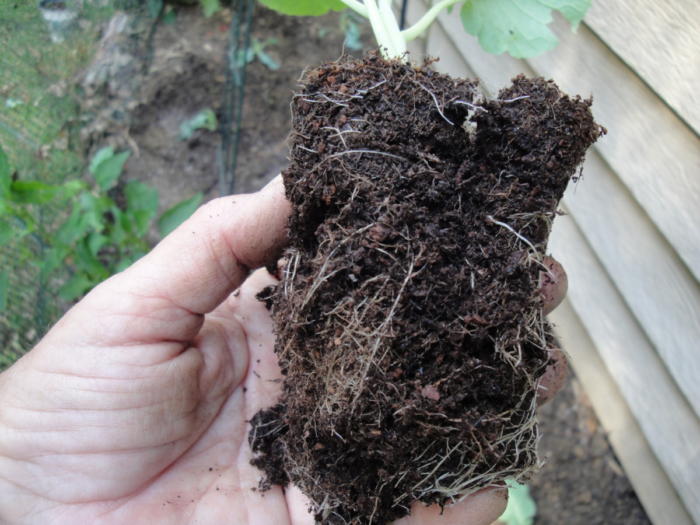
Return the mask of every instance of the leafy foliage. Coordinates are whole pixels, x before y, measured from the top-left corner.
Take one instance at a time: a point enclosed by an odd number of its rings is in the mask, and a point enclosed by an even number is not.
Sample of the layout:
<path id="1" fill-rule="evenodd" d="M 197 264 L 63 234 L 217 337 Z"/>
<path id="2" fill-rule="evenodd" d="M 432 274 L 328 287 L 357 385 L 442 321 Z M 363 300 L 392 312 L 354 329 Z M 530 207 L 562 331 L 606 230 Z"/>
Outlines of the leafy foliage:
<path id="1" fill-rule="evenodd" d="M 129 152 L 123 152 L 119 154 L 115 154 L 113 148 L 109 147 L 105 147 L 97 152 L 90 165 L 90 171 L 93 175 L 97 183 L 102 190 L 109 190 L 115 185 L 129 156 Z"/>
<path id="2" fill-rule="evenodd" d="M 182 201 L 169 209 L 159 218 L 157 224 L 158 230 L 161 236 L 166 236 L 184 221 L 191 216 L 201 203 L 203 196 L 200 192 L 189 199 Z"/>
<path id="3" fill-rule="evenodd" d="M 8 158 L 0 146 L 0 198 L 6 198 L 9 193 L 11 184 L 11 171 Z"/>
<path id="4" fill-rule="evenodd" d="M 372 26 L 380 48 L 388 50 L 390 55 L 399 58 L 405 50 L 405 41 L 415 38 L 424 32 L 442 9 L 449 9 L 461 4 L 460 14 L 465 31 L 477 37 L 484 50 L 496 54 L 507 52 L 517 58 L 526 58 L 534 56 L 553 48 L 557 43 L 557 39 L 548 26 L 552 21 L 552 9 L 560 12 L 570 23 L 574 31 L 590 6 L 592 0 L 440 0 L 411 29 L 400 32 L 394 16 L 390 9 L 380 9 L 375 0 L 366 0 L 362 3 L 353 1 L 350 6 L 363 16 L 374 18 Z M 285 14 L 296 15 L 320 15 L 332 10 L 341 10 L 348 7 L 339 0 L 258 0 L 264 5 Z M 346 28 L 346 45 L 350 48 L 357 42 L 356 27 L 349 24 Z"/>
<path id="5" fill-rule="evenodd" d="M 213 110 L 209 108 L 204 108 L 192 117 L 183 122 L 180 126 L 180 138 L 184 140 L 191 138 L 195 131 L 199 129 L 206 129 L 210 131 L 215 131 L 218 125 L 216 115 Z"/>
<path id="6" fill-rule="evenodd" d="M 252 50 L 253 56 L 269 69 L 274 71 L 280 69 L 280 64 L 275 60 L 266 52 L 265 48 L 272 45 L 275 45 L 279 42 L 274 38 L 269 38 L 265 40 L 253 39 L 250 46 L 249 51 Z"/>
<path id="7" fill-rule="evenodd" d="M 262 41 L 256 38 L 252 39 L 248 48 L 239 50 L 237 58 L 239 67 L 243 67 L 245 64 L 249 64 L 257 58 L 260 62 L 262 64 L 272 71 L 277 71 L 280 67 L 279 63 L 265 51 L 266 47 L 277 44 L 277 38 L 268 38 Z"/>
<path id="8" fill-rule="evenodd" d="M 572 29 L 576 30 L 591 5 L 592 0 L 540 0 L 546 5 L 553 9 L 557 10 L 570 22 Z"/>
<path id="9" fill-rule="evenodd" d="M 506 525 L 532 525 L 534 522 L 534 518 L 537 512 L 537 508 L 535 502 L 531 496 L 528 486 L 511 481 L 506 482 L 509 490 L 508 493 L 509 497 L 506 509 L 497 521 Z"/>
<path id="10" fill-rule="evenodd" d="M 111 148 L 102 148 L 93 156 L 88 169 L 94 179 L 94 183 L 78 180 L 69 180 L 61 184 L 48 184 L 33 180 L 22 180 L 13 175 L 5 152 L 0 147 L 0 246 L 14 242 L 29 264 L 38 267 L 42 282 L 47 282 L 60 267 L 69 267 L 71 276 L 58 290 L 58 296 L 67 301 L 77 299 L 107 277 L 124 269 L 147 252 L 151 246 L 146 237 L 156 217 L 158 208 L 158 194 L 155 189 L 139 181 L 131 181 L 120 184 L 123 167 L 129 156 L 128 152 L 117 153 Z M 177 204 L 163 213 L 157 222 L 159 231 L 171 231 L 192 214 L 203 198 L 201 193 Z M 37 219 L 43 206 L 47 204 L 65 206 L 71 212 L 57 227 L 47 228 Z M 7 307 L 10 284 L 9 271 L 3 270 L 0 274 L 0 311 Z M 43 247 L 40 254 L 31 248 L 35 244 Z"/>
<path id="11" fill-rule="evenodd" d="M 325 14 L 330 11 L 340 11 L 348 7 L 339 0 L 259 0 L 261 4 L 266 6 L 283 14 L 299 16 L 316 16 Z"/>
<path id="12" fill-rule="evenodd" d="M 496 54 L 507 52 L 517 58 L 526 58 L 534 56 L 553 48 L 557 43 L 557 39 L 548 26 L 552 19 L 551 9 L 559 10 L 569 21 L 575 30 L 590 6 L 591 0 L 469 0 L 463 4 L 460 14 L 465 30 L 478 38 L 483 50 Z"/>
<path id="13" fill-rule="evenodd" d="M 151 18 L 157 18 L 159 15 L 163 6 L 163 0 L 146 0 L 146 8 L 148 13 Z"/>
<path id="14" fill-rule="evenodd" d="M 7 299 L 9 287 L 9 272 L 6 270 L 0 270 L 0 311 L 3 311 L 6 307 L 7 303 Z"/>
<path id="15" fill-rule="evenodd" d="M 221 7 L 219 0 L 200 0 L 201 5 L 205 16 L 209 17 L 219 11 Z"/>
<path id="16" fill-rule="evenodd" d="M 280 68 L 280 64 L 266 52 L 266 48 L 273 45 L 276 45 L 279 41 L 275 38 L 270 38 L 263 40 L 253 38 L 251 41 L 249 47 L 237 51 L 237 58 L 238 66 L 241 67 L 252 62 L 256 59 L 258 60 L 269 69 L 274 71 Z"/>

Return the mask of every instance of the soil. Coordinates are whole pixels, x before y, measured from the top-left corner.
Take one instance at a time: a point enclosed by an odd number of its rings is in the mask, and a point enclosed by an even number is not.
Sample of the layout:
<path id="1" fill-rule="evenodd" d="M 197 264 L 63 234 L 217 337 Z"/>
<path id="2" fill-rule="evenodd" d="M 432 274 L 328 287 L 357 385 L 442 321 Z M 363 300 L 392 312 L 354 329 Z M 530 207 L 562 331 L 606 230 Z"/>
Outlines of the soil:
<path id="1" fill-rule="evenodd" d="M 538 288 L 544 252 L 558 202 L 588 147 L 605 131 L 592 120 L 589 101 L 564 96 L 551 81 L 519 77 L 494 100 L 481 100 L 475 82 L 453 79 L 424 67 L 416 68 L 369 54 L 361 61 L 348 60 L 328 64 L 307 74 L 302 92 L 294 96 L 290 167 L 283 174 L 286 191 L 294 209 L 290 222 L 290 246 L 282 283 L 261 296 L 271 305 L 278 338 L 276 349 L 285 378 L 281 404 L 254 417 L 249 442 L 259 455 L 253 462 L 265 471 L 268 483 L 294 483 L 311 499 L 317 519 L 324 523 L 383 524 L 407 514 L 412 501 L 446 504 L 466 493 L 532 472 L 537 464 L 536 385 L 548 362 L 548 350 L 553 344 Z"/>
<path id="2" fill-rule="evenodd" d="M 528 484 L 538 507 L 535 525 L 651 525 L 649 520 L 621 466 L 610 446 L 606 436 L 579 381 L 572 376 L 565 386 L 551 402 L 540 408 L 538 416 L 540 423 L 541 439 L 539 447 L 540 455 L 546 464 Z"/>

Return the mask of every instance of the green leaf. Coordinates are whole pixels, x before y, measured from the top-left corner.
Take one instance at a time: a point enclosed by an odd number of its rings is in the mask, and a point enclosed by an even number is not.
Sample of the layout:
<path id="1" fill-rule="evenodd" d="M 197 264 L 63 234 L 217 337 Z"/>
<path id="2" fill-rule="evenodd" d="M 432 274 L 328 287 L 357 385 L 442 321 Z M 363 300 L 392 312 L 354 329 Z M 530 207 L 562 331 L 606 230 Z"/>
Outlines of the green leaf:
<path id="1" fill-rule="evenodd" d="M 133 232 L 136 235 L 140 237 L 146 234 L 153 218 L 155 214 L 144 210 L 135 210 L 128 213 L 128 218 L 133 222 L 133 227 L 129 227 L 128 230 Z"/>
<path id="2" fill-rule="evenodd" d="M 190 138 L 197 129 L 206 129 L 214 132 L 217 128 L 217 119 L 214 111 L 209 108 L 205 108 L 189 119 L 183 122 L 180 127 L 180 138 L 186 140 Z"/>
<path id="3" fill-rule="evenodd" d="M 0 312 L 4 311 L 7 306 L 7 302 L 9 287 L 9 272 L 6 270 L 0 270 Z"/>
<path id="4" fill-rule="evenodd" d="M 156 18 L 158 17 L 163 6 L 163 0 L 147 0 L 146 4 L 148 13 L 151 18 Z"/>
<path id="5" fill-rule="evenodd" d="M 507 483 L 509 489 L 508 493 L 509 497 L 506 510 L 500 517 L 498 521 L 509 525 L 532 525 L 537 511 L 536 503 L 530 495 L 528 486 L 524 485 L 508 480 Z"/>
<path id="6" fill-rule="evenodd" d="M 130 181 L 125 188 L 125 193 L 127 201 L 127 213 L 134 223 L 137 235 L 143 235 L 147 232 L 151 222 L 157 211 L 158 203 L 158 194 L 157 190 L 139 181 Z"/>
<path id="7" fill-rule="evenodd" d="M 507 52 L 517 58 L 526 58 L 534 56 L 553 48 L 557 43 L 557 39 L 548 26 L 552 20 L 551 9 L 559 10 L 575 27 L 584 15 L 591 0 L 468 0 L 461 9 L 461 19 L 466 31 L 478 37 L 480 45 L 488 52 L 496 54 Z"/>
<path id="8" fill-rule="evenodd" d="M 48 278 L 48 276 L 61 266 L 63 261 L 67 254 L 67 250 L 65 248 L 61 248 L 54 246 L 45 252 L 43 257 L 39 265 L 40 273 L 40 282 L 45 282 Z"/>
<path id="9" fill-rule="evenodd" d="M 0 218 L 0 247 L 1 247 L 10 242 L 10 241 L 14 236 L 12 225 L 6 220 Z"/>
<path id="10" fill-rule="evenodd" d="M 135 256 L 131 257 L 125 257 L 121 259 L 116 263 L 115 268 L 115 273 L 121 272 L 125 270 L 135 262 L 141 256 Z"/>
<path id="11" fill-rule="evenodd" d="M 139 181 L 134 180 L 129 182 L 125 186 L 125 194 L 127 202 L 127 208 L 130 210 L 137 210 L 148 211 L 154 213 L 157 211 L 158 203 L 158 193 L 156 189 Z"/>
<path id="12" fill-rule="evenodd" d="M 106 191 L 113 187 L 121 175 L 125 163 L 131 154 L 128 151 L 103 158 L 100 162 L 96 163 L 94 158 L 91 164 L 91 171 L 98 185 L 102 190 Z M 99 155 L 102 150 L 95 156 Z"/>
<path id="13" fill-rule="evenodd" d="M 345 35 L 344 42 L 344 46 L 348 49 L 355 51 L 361 50 L 363 46 L 361 39 L 361 27 L 357 21 L 357 14 L 351 11 L 342 12 L 340 19 L 340 26 Z"/>
<path id="14" fill-rule="evenodd" d="M 221 8 L 219 0 L 200 0 L 203 10 L 205 17 L 209 17 L 218 12 Z"/>
<path id="15" fill-rule="evenodd" d="M 18 180 L 11 183 L 10 191 L 10 199 L 15 202 L 26 204 L 44 204 L 50 201 L 56 196 L 60 189 L 60 187 L 43 183 L 39 181 L 26 181 Z"/>
<path id="16" fill-rule="evenodd" d="M 77 267 L 93 279 L 93 281 L 100 281 L 108 277 L 109 273 L 105 267 L 93 253 L 87 239 L 84 239 L 83 241 L 77 244 L 75 253 L 76 257 L 75 262 Z"/>
<path id="17" fill-rule="evenodd" d="M 78 201 L 74 206 L 69 216 L 56 231 L 53 237 L 54 243 L 61 246 L 71 246 L 89 232 L 101 232 L 104 228 L 104 213 L 109 209 L 112 204 L 111 199 L 104 197 L 97 197 L 88 193 L 81 195 Z"/>
<path id="18" fill-rule="evenodd" d="M 100 164 L 104 161 L 114 156 L 114 150 L 111 146 L 107 146 L 102 148 L 96 152 L 91 160 L 89 167 L 90 173 L 94 174 L 97 167 Z"/>
<path id="19" fill-rule="evenodd" d="M 79 196 L 78 203 L 86 219 L 85 219 L 92 229 L 100 232 L 105 226 L 106 220 L 104 216 L 107 212 L 112 210 L 116 206 L 113 200 L 106 196 L 96 196 L 91 193 L 85 192 Z"/>
<path id="20" fill-rule="evenodd" d="M 7 198 L 10 192 L 10 188 L 12 183 L 11 169 L 9 163 L 9 159 L 0 145 L 0 199 Z"/>
<path id="21" fill-rule="evenodd" d="M 588 10 L 591 6 L 593 0 L 540 0 L 546 5 L 561 12 L 561 13 L 570 23 L 573 30 L 576 30 Z"/>
<path id="22" fill-rule="evenodd" d="M 59 297 L 66 301 L 72 301 L 79 298 L 96 284 L 87 275 L 80 273 L 76 273 L 59 289 L 58 293 Z"/>
<path id="23" fill-rule="evenodd" d="M 123 219 L 123 214 L 120 209 L 115 206 L 110 211 L 114 219 L 112 226 L 109 231 L 109 241 L 119 246 L 121 246 L 125 242 L 128 235 L 127 234 L 122 225 L 125 221 Z"/>
<path id="24" fill-rule="evenodd" d="M 177 19 L 177 15 L 175 10 L 171 7 L 169 7 L 163 17 L 163 23 L 167 25 L 171 25 L 175 23 Z"/>
<path id="25" fill-rule="evenodd" d="M 86 185 L 83 181 L 77 180 L 69 180 L 61 185 L 61 197 L 65 198 L 69 198 L 73 197 L 78 194 L 78 193 L 87 189 Z"/>
<path id="26" fill-rule="evenodd" d="M 259 61 L 269 69 L 275 71 L 280 68 L 280 64 L 276 61 L 266 52 L 261 48 L 256 51 L 256 55 Z"/>
<path id="27" fill-rule="evenodd" d="M 250 63 L 256 56 L 258 60 L 269 69 L 274 71 L 280 69 L 280 64 L 269 55 L 265 50 L 267 47 L 275 45 L 278 43 L 277 38 L 269 38 L 263 41 L 254 38 L 251 42 L 250 47 L 246 50 L 245 63 Z M 239 65 L 244 65 L 239 55 L 238 62 L 239 60 Z"/>
<path id="28" fill-rule="evenodd" d="M 340 11 L 348 7 L 339 0 L 258 0 L 265 6 L 286 15 L 305 16 L 316 16 L 326 14 L 329 10 Z"/>
<path id="29" fill-rule="evenodd" d="M 203 194 L 199 193 L 189 199 L 184 200 L 165 211 L 160 217 L 157 224 L 159 233 L 164 237 L 176 228 L 183 222 L 192 215 L 199 206 L 203 198 Z"/>
<path id="30" fill-rule="evenodd" d="M 255 57 L 255 52 L 252 46 L 245 49 L 241 49 L 237 50 L 235 57 L 237 67 L 241 68 L 247 64 L 251 63 Z"/>
<path id="31" fill-rule="evenodd" d="M 108 237 L 99 233 L 91 233 L 87 239 L 87 245 L 91 254 L 96 257 L 101 249 L 108 241 Z"/>
<path id="32" fill-rule="evenodd" d="M 59 227 L 56 231 L 53 237 L 55 245 L 70 245 L 83 235 L 87 229 L 85 223 L 80 219 L 83 215 L 79 207 L 75 205 L 69 216 Z"/>

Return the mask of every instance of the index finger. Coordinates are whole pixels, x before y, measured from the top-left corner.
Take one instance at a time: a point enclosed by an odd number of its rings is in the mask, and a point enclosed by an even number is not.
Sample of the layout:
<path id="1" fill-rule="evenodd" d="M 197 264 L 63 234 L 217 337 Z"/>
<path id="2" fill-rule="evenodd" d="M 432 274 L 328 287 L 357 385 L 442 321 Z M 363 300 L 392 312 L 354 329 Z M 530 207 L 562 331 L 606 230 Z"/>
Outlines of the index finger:
<path id="1" fill-rule="evenodd" d="M 257 193 L 220 198 L 209 202 L 159 244 L 145 257 L 136 263 L 123 276 L 133 282 L 140 281 L 145 285 L 140 290 L 165 297 L 176 306 L 197 314 L 203 314 L 211 311 L 245 280 L 250 270 L 264 265 L 278 254 L 286 240 L 286 229 L 290 208 L 285 196 L 281 177 L 277 177 Z"/>
<path id="2" fill-rule="evenodd" d="M 291 206 L 285 198 L 281 177 L 277 177 L 258 193 L 220 198 L 207 203 L 145 256 L 130 267 L 100 285 L 75 307 L 72 319 L 83 317 L 83 336 L 89 336 L 91 330 L 103 344 L 148 343 L 164 340 L 180 342 L 190 341 L 197 333 L 203 321 L 203 315 L 210 312 L 244 281 L 250 270 L 264 265 L 278 254 L 286 241 L 286 228 Z"/>

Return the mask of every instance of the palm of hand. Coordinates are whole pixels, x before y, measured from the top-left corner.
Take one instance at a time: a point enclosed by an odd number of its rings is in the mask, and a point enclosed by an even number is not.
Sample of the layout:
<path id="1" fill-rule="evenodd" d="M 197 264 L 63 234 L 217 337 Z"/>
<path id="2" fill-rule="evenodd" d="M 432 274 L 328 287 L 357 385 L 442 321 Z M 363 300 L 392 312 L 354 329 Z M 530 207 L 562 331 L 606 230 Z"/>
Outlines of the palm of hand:
<path id="1" fill-rule="evenodd" d="M 257 266 L 280 244 L 288 211 L 278 182 L 255 196 L 236 196 L 240 220 L 222 233 L 219 212 L 229 212 L 232 199 L 222 199 L 205 208 L 140 262 L 97 288 L 63 318 L 34 350 L 0 376 L 0 517 L 3 523 L 109 523 L 306 525 L 313 523 L 305 498 L 298 490 L 275 487 L 264 493 L 255 490 L 261 473 L 249 463 L 252 456 L 247 440 L 248 420 L 261 408 L 272 405 L 279 392 L 281 378 L 273 350 L 272 319 L 254 294 L 274 280 L 264 271 L 257 272 L 244 281 L 248 268 Z M 467 523 L 488 524 L 502 512 L 503 496 L 492 491 L 472 496 L 441 515 L 439 508 L 416 505 L 401 525 Z M 268 210 L 251 220 L 250 209 Z M 266 240 L 258 236 L 260 230 L 272 232 Z"/>
<path id="2" fill-rule="evenodd" d="M 296 489 L 284 493 L 278 486 L 262 495 L 255 490 L 261 473 L 250 464 L 251 452 L 247 442 L 247 421 L 262 407 L 272 405 L 279 389 L 279 371 L 272 351 L 273 339 L 269 315 L 253 295 L 272 279 L 259 271 L 240 289 L 208 316 L 191 347 L 184 352 L 171 342 L 105 341 L 105 345 L 62 349 L 53 338 L 61 333 L 60 326 L 6 378 L 3 384 L 12 402 L 3 408 L 2 420 L 14 431 L 1 453 L 12 461 L 19 478 L 32 480 L 31 487 L 21 482 L 20 492 L 27 494 L 23 521 L 34 523 L 130 523 L 187 524 L 191 523 L 292 524 L 311 523 L 303 497 Z M 108 305 L 98 304 L 108 297 L 109 283 L 71 313 L 61 324 L 76 323 L 97 309 L 110 316 Z M 137 312 L 122 319 L 125 334 L 144 312 Z M 22 384 L 12 380 L 22 373 Z"/>

